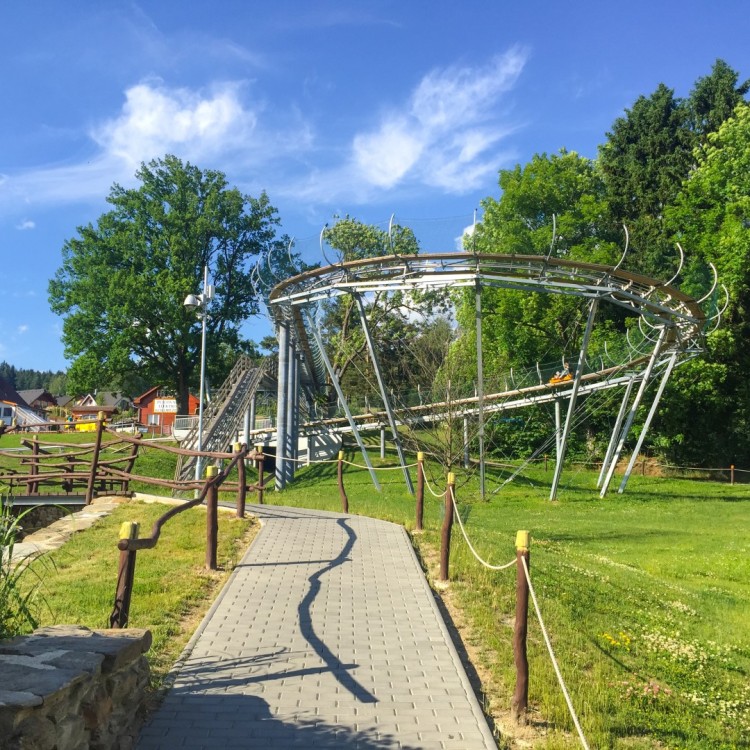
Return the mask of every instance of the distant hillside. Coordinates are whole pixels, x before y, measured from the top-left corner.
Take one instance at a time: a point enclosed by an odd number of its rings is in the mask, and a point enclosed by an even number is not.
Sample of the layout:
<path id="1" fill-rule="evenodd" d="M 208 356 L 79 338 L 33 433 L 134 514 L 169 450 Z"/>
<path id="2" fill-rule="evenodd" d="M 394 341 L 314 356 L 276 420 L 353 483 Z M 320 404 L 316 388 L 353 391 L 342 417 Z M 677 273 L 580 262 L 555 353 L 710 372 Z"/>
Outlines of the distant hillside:
<path id="1" fill-rule="evenodd" d="M 40 371 L 29 369 L 18 368 L 4 361 L 0 365 L 0 376 L 4 378 L 13 386 L 16 391 L 38 389 L 44 389 L 54 395 L 66 394 L 67 374 L 62 371 Z"/>

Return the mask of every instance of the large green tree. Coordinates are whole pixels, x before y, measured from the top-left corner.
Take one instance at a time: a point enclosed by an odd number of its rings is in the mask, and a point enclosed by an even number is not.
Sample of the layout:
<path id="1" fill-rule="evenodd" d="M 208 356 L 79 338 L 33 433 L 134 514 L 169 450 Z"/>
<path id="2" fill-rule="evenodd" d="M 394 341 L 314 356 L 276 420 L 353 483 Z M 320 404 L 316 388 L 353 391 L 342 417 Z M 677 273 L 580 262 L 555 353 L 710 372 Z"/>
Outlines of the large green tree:
<path id="1" fill-rule="evenodd" d="M 675 235 L 690 251 L 692 263 L 686 275 L 694 293 L 700 293 L 705 263 L 714 263 L 729 292 L 729 304 L 718 329 L 707 337 L 708 355 L 679 369 L 676 373 L 659 422 L 655 425 L 668 454 L 679 460 L 707 461 L 719 465 L 750 463 L 750 355 L 746 342 L 750 339 L 750 106 L 743 103 L 715 134 L 708 136 L 706 146 L 696 152 L 697 166 L 675 203 L 667 212 L 667 220 Z M 724 303 L 720 293 L 714 304 Z"/>
<path id="2" fill-rule="evenodd" d="M 572 258 L 594 263 L 612 263 L 618 258 L 624 238 L 621 230 L 610 222 L 604 184 L 593 162 L 575 153 L 563 150 L 556 155 L 536 154 L 527 165 L 501 171 L 499 176 L 500 198 L 486 198 L 482 203 L 484 214 L 473 241 L 478 251 L 488 253 L 517 253 Z M 486 374 L 506 372 L 512 366 L 532 366 L 536 361 L 559 360 L 576 352 L 582 312 L 581 300 L 564 296 L 485 288 L 482 293 L 484 361 Z M 463 293 L 457 316 L 466 333 L 458 346 L 465 348 L 467 353 L 474 348 L 474 293 Z"/>
<path id="3" fill-rule="evenodd" d="M 134 369 L 151 382 L 171 389 L 178 397 L 178 408 L 186 414 L 189 389 L 196 384 L 200 363 L 201 322 L 182 304 L 187 294 L 202 292 L 203 267 L 208 265 L 215 292 L 207 318 L 208 366 L 228 367 L 225 351 L 244 347 L 239 326 L 258 309 L 251 274 L 254 258 L 277 244 L 278 215 L 264 192 L 256 199 L 228 186 L 224 173 L 201 169 L 170 155 L 141 166 L 136 175 L 141 185 L 130 190 L 114 184 L 107 199 L 112 207 L 93 224 L 77 228 L 77 235 L 64 243 L 62 264 L 48 286 L 51 309 L 63 317 L 63 340 L 67 357 L 74 360 L 69 372 L 69 390 L 88 390 L 107 384 L 124 384 Z M 217 379 L 225 374 L 212 370 Z"/>
<path id="4" fill-rule="evenodd" d="M 641 96 L 624 116 L 616 120 L 606 142 L 600 149 L 599 162 L 605 181 L 613 220 L 628 226 L 633 244 L 628 267 L 653 276 L 671 276 L 670 267 L 674 266 L 675 251 L 663 221 L 663 211 L 675 198 L 693 162 L 692 150 L 695 142 L 687 123 L 687 110 L 671 89 L 661 83 L 650 97 Z"/>
<path id="5" fill-rule="evenodd" d="M 353 298 L 347 294 L 333 300 L 325 305 L 326 313 L 323 325 L 331 352 L 332 363 L 340 380 L 348 386 L 350 391 L 360 395 L 377 396 L 377 386 L 357 308 Z M 408 320 L 408 307 L 412 301 L 400 292 L 390 293 L 377 292 L 363 297 L 369 327 L 388 383 L 399 386 L 399 390 L 409 385 L 411 372 L 408 361 L 408 344 L 416 333 L 416 326 Z M 330 261 L 349 261 L 391 255 L 413 255 L 419 252 L 418 242 L 411 228 L 395 225 L 386 230 L 374 225 L 365 224 L 352 217 L 345 216 L 323 230 L 323 239 L 330 248 L 328 252 Z"/>

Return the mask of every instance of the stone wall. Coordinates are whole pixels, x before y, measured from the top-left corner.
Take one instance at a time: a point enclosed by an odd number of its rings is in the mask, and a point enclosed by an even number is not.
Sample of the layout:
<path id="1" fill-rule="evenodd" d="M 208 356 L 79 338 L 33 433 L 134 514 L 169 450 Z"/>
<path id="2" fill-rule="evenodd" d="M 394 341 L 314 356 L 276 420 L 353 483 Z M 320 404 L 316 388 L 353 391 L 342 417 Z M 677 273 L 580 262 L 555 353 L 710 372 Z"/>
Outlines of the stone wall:
<path id="1" fill-rule="evenodd" d="M 143 702 L 149 677 L 149 666 L 144 653 L 151 647 L 150 631 L 135 629 L 94 631 L 78 626 L 56 626 L 39 629 L 32 634 L 0 642 L 0 748 L 8 750 L 129 750 L 134 747 L 138 729 L 136 715 Z"/>

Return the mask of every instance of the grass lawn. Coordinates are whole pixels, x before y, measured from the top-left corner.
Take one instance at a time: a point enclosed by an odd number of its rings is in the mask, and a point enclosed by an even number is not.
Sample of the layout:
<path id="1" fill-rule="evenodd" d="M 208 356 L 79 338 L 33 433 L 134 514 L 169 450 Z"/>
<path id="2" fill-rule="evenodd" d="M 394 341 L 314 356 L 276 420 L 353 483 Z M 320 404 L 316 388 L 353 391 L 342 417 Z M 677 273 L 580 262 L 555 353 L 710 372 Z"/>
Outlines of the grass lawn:
<path id="1" fill-rule="evenodd" d="M 468 533 L 480 555 L 495 565 L 515 558 L 514 535 L 519 528 L 532 531 L 531 572 L 543 617 L 589 744 L 597 748 L 750 748 L 750 488 L 746 486 L 633 476 L 623 496 L 614 491 L 603 501 L 598 498 L 595 473 L 575 470 L 564 473 L 558 501 L 548 501 L 552 464 L 546 473 L 541 466 L 527 471 L 485 502 L 479 500 L 476 480 L 458 477 L 458 505 Z M 466 639 L 485 683 L 487 709 L 505 726 L 515 679 L 511 639 L 515 597 L 515 569 L 495 573 L 478 565 L 454 525 L 449 596 L 470 626 Z M 532 610 L 529 615 L 530 719 L 538 730 L 535 747 L 578 747 L 577 738 Z M 347 466 L 345 480 L 351 512 L 381 517 L 414 528 L 414 504 L 398 471 L 381 472 L 382 493 L 375 492 L 365 470 Z M 283 493 L 267 493 L 268 502 L 340 510 L 333 463 L 305 468 Z M 438 547 L 443 503 L 426 492 L 425 533 L 412 536 L 428 569 Z M 488 489 L 494 490 L 502 476 L 488 470 Z M 362 463 L 353 451 L 347 457 Z"/>
<path id="2" fill-rule="evenodd" d="M 548 501 L 553 464 L 529 468 L 506 486 L 501 469 L 488 468 L 488 501 L 480 500 L 476 478 L 458 475 L 457 498 L 461 515 L 477 552 L 492 564 L 506 563 L 515 557 L 514 540 L 518 528 L 532 532 L 531 573 L 544 621 L 591 748 L 750 749 L 750 486 L 633 476 L 623 496 L 614 487 L 607 499 L 599 500 L 595 473 L 574 468 L 564 471 L 557 502 Z M 157 550 L 139 553 L 130 623 L 154 631 L 157 676 L 164 673 L 187 641 L 186 619 L 216 594 L 220 577 L 203 572 L 204 512 L 196 511 L 169 523 Z M 509 735 L 517 734 L 507 719 L 515 678 L 511 640 L 515 597 L 515 569 L 492 573 L 477 563 L 454 525 L 451 559 L 451 585 L 442 595 L 466 627 L 461 633 L 484 685 L 486 709 Z M 134 519 L 147 529 L 164 508 L 127 503 L 108 520 L 73 539 L 43 571 L 51 613 L 45 622 L 75 622 L 103 628 L 112 604 L 117 561 L 115 542 L 120 521 Z M 578 741 L 532 610 L 529 616 L 530 708 L 531 729 L 522 736 L 540 748 L 577 747 Z M 383 492 L 375 492 L 366 470 L 347 465 L 344 475 L 351 511 L 414 527 L 414 500 L 406 491 L 401 471 L 383 471 L 379 476 Z M 284 493 L 266 492 L 267 502 L 339 511 L 335 463 L 304 467 Z M 434 576 L 443 501 L 425 493 L 425 532 L 412 537 L 429 575 Z M 174 457 L 145 450 L 134 469 L 139 474 L 170 477 L 173 473 Z M 221 558 L 227 568 L 236 556 L 245 526 L 223 516 Z M 435 491 L 444 489 L 440 469 L 430 466 Z M 392 467 L 397 461 L 391 452 L 383 463 Z M 349 451 L 346 457 L 360 464 L 359 454 Z"/>
<path id="3" fill-rule="evenodd" d="M 191 509 L 172 518 L 164 526 L 156 549 L 138 551 L 129 627 L 150 629 L 154 640 L 149 656 L 152 669 L 152 685 L 157 688 L 182 650 L 203 613 L 208 608 L 257 529 L 257 524 L 247 519 L 241 520 L 221 511 L 219 517 L 218 571 L 205 571 L 206 509 Z M 39 584 L 37 601 L 40 625 L 63 624 L 80 624 L 92 628 L 107 628 L 115 593 L 119 553 L 116 547 L 120 524 L 128 519 L 141 523 L 140 536 L 147 536 L 155 520 L 169 509 L 163 504 L 132 501 L 121 505 L 111 514 L 88 530 L 74 535 L 62 548 L 37 560 L 25 575 L 26 585 Z"/>

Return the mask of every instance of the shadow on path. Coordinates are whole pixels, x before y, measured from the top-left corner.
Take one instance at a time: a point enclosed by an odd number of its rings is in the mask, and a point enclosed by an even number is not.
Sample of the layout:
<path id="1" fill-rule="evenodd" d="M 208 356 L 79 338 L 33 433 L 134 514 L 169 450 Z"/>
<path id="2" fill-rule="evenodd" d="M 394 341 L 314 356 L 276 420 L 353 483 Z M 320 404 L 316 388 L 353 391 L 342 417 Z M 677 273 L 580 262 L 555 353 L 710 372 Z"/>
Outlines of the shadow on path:
<path id="1" fill-rule="evenodd" d="M 327 573 L 346 562 L 357 538 L 356 534 L 348 525 L 348 519 L 340 518 L 336 522 L 347 535 L 347 540 L 340 552 L 335 558 L 308 578 L 310 586 L 307 593 L 298 606 L 300 626 L 302 635 L 326 664 L 337 681 L 355 697 L 363 703 L 372 703 L 377 702 L 377 698 L 368 691 L 349 673 L 350 665 L 344 665 L 333 653 L 316 633 L 313 626 L 311 611 L 311 607 L 321 588 L 320 578 Z"/>
<path id="2" fill-rule="evenodd" d="M 158 716 L 142 731 L 138 745 L 141 750 L 172 750 L 177 742 L 188 741 L 191 748 L 221 748 L 225 750 L 245 750 L 249 747 L 271 747 L 277 750 L 289 748 L 359 748 L 363 750 L 384 750 L 388 748 L 400 748 L 404 750 L 418 750 L 416 746 L 402 744 L 397 737 L 374 728 L 355 729 L 299 717 L 274 717 L 265 700 L 254 696 L 223 694 L 206 694 L 198 696 L 188 694 L 182 698 L 182 705 L 195 720 L 179 738 L 173 734 L 166 734 L 165 729 L 170 723 L 166 720 L 164 728 Z"/>

